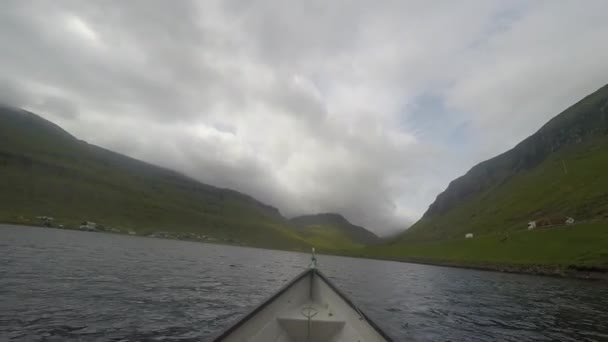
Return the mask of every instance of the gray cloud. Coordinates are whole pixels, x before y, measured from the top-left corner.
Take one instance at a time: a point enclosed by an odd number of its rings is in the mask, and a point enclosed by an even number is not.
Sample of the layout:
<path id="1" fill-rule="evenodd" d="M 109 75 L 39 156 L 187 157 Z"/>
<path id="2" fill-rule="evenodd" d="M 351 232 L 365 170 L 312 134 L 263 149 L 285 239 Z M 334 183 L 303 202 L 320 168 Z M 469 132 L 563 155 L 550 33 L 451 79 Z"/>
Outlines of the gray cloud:
<path id="1" fill-rule="evenodd" d="M 28 95 L 24 93 L 18 83 L 7 80 L 0 79 L 0 103 L 5 103 L 10 104 L 14 106 L 23 106 L 29 104 Z"/>
<path id="2" fill-rule="evenodd" d="M 183 172 L 206 183 L 241 190 L 277 207 L 287 215 L 337 210 L 353 221 L 382 233 L 405 228 L 418 217 L 448 182 L 482 159 L 497 154 L 533 132 L 550 117 L 608 80 L 608 48 L 602 41 L 608 34 L 608 23 L 602 18 L 608 7 L 604 1 L 575 2 L 475 1 L 388 1 L 372 5 L 367 1 L 113 1 L 95 2 L 67 1 L 7 1 L 0 13 L 0 100 L 36 111 L 87 141 Z"/>

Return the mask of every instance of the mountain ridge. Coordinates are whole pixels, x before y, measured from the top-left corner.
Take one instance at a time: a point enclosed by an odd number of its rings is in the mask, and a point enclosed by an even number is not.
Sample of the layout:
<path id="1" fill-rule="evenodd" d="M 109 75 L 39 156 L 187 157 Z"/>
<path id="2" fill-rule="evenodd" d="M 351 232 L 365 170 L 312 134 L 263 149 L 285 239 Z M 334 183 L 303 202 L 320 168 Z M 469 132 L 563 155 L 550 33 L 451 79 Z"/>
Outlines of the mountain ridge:
<path id="1" fill-rule="evenodd" d="M 80 222 L 93 221 L 122 232 L 132 231 L 141 235 L 154 235 L 160 232 L 170 232 L 169 236 L 198 236 L 205 240 L 272 248 L 299 249 L 311 246 L 295 230 L 277 209 L 250 196 L 231 189 L 223 189 L 199 182 L 176 171 L 151 164 L 84 142 L 53 123 L 31 112 L 3 104 L 0 108 L 0 176 L 3 181 L 0 185 L 0 221 L 11 223 L 40 224 L 35 218 L 39 216 L 51 216 L 63 226 L 77 228 Z"/>
<path id="2" fill-rule="evenodd" d="M 524 273 L 603 280 L 608 280 L 608 162 L 608 86 L 604 86 L 554 117 L 533 134 L 508 151 L 478 164 L 450 184 L 429 207 L 425 215 L 409 229 L 384 243 L 352 252 L 357 256 L 508 272 Z M 529 222 L 547 221 L 549 217 L 561 219 L 546 226 L 529 224 Z"/>
<path id="3" fill-rule="evenodd" d="M 374 243 L 378 241 L 378 236 L 364 227 L 353 224 L 342 215 L 337 213 L 320 213 L 316 214 L 301 215 L 291 218 L 289 221 L 303 228 L 314 226 L 320 226 L 329 227 L 340 230 L 340 231 L 348 236 L 356 243 L 363 244 Z"/>
<path id="4" fill-rule="evenodd" d="M 361 235 L 376 236 L 361 227 L 352 225 L 340 214 L 332 214 L 334 225 L 320 225 L 306 228 L 283 217 L 278 209 L 244 193 L 203 183 L 179 172 L 114 152 L 79 139 L 54 123 L 26 110 L 0 104 L 0 178 L 4 181 L 0 186 L 0 222 L 30 224 L 44 224 L 35 217 L 51 216 L 56 219 L 56 224 L 77 229 L 82 221 L 93 221 L 110 230 L 160 237 L 196 239 L 269 248 L 307 250 L 314 245 L 323 252 L 359 246 Z"/>
<path id="5" fill-rule="evenodd" d="M 583 134 L 583 128 L 592 133 L 599 132 L 603 134 L 608 134 L 608 114 L 605 110 L 608 106 L 608 85 L 605 85 L 551 119 L 536 132 L 519 143 L 511 149 L 492 158 L 477 164 L 464 175 L 453 180 L 444 191 L 440 193 L 422 217 L 426 217 L 444 212 L 449 206 L 450 198 L 456 193 L 465 193 L 466 195 L 484 190 L 489 186 L 504 180 L 518 171 L 536 166 L 550 154 L 565 145 L 575 142 L 580 142 L 586 136 L 592 134 Z M 585 120 L 581 122 L 580 117 L 572 114 L 573 111 L 584 110 L 579 107 L 591 105 L 587 102 L 595 102 L 602 101 L 599 112 L 603 115 L 601 122 L 604 123 L 599 127 L 591 127 L 585 124 L 595 123 L 595 120 Z M 470 184 L 463 184 L 470 178 L 480 178 L 485 171 L 492 180 L 487 183 L 483 183 L 476 187 Z M 506 172 L 502 173 L 497 169 L 505 166 L 507 163 L 512 172 Z M 584 124 L 573 127 L 566 127 L 572 123 Z M 555 136 L 555 131 L 563 129 L 562 134 Z M 499 163 L 498 168 L 491 164 Z"/>
<path id="6" fill-rule="evenodd" d="M 452 228 L 446 228 L 447 222 L 446 216 L 455 216 L 454 212 L 460 210 L 462 206 L 472 201 L 477 201 L 478 208 L 467 208 L 468 222 L 462 217 L 452 223 L 462 227 L 475 221 L 496 224 L 492 220 L 486 219 L 489 214 L 483 211 L 493 203 L 477 200 L 480 196 L 500 202 L 500 198 L 509 197 L 507 188 L 524 177 L 547 167 L 546 163 L 551 163 L 551 170 L 545 170 L 545 176 L 552 176 L 547 178 L 538 177 L 535 183 L 528 184 L 529 188 L 540 187 L 544 180 L 554 180 L 553 188 L 546 190 L 548 198 L 555 198 L 559 195 L 554 189 L 565 186 L 587 190 L 590 179 L 579 173 L 584 172 L 580 169 L 573 169 L 589 149 L 603 146 L 603 141 L 608 135 L 608 84 L 568 108 L 550 120 L 537 131 L 509 150 L 495 157 L 482 162 L 471 168 L 468 172 L 452 181 L 444 191 L 440 193 L 419 221 L 399 236 L 430 235 L 422 234 L 424 229 L 429 230 L 428 226 L 439 225 L 444 226 L 444 231 L 449 232 Z M 512 222 L 502 222 L 501 225 L 506 226 L 540 215 L 569 210 L 579 214 L 579 219 L 593 219 L 593 214 L 585 214 L 576 208 L 592 201 L 592 197 L 579 200 L 584 203 L 571 203 L 567 205 L 552 204 L 544 206 L 531 203 L 528 209 L 523 209 L 509 218 Z M 559 174 L 554 171 L 558 169 L 570 173 L 558 180 Z M 519 199 L 523 201 L 530 196 L 522 191 Z M 498 204 L 494 212 L 505 211 Z M 570 189 L 567 194 L 573 197 L 576 192 Z M 594 168 L 603 166 L 602 158 Z M 435 233 L 436 237 L 452 235 Z M 502 190 L 504 196 L 496 198 Z M 461 234 L 464 228 L 457 231 Z"/>
<path id="7" fill-rule="evenodd" d="M 92 149 L 110 159 L 117 158 L 124 162 L 131 164 L 135 164 L 144 165 L 160 173 L 170 176 L 181 178 L 190 182 L 194 186 L 198 186 L 215 191 L 226 191 L 234 194 L 252 202 L 269 211 L 281 215 L 279 210 L 273 206 L 262 202 L 249 195 L 230 188 L 220 187 L 215 186 L 201 182 L 193 178 L 178 171 L 147 162 L 122 154 L 113 151 L 103 147 L 92 144 L 84 140 L 79 139 L 58 125 L 40 116 L 29 111 L 4 104 L 0 104 L 0 110 L 4 110 L 3 115 L 17 114 L 12 118 L 22 118 L 28 121 L 23 124 L 40 124 L 46 128 L 64 136 L 64 138 L 73 140 L 74 142 L 83 143 L 86 148 Z"/>

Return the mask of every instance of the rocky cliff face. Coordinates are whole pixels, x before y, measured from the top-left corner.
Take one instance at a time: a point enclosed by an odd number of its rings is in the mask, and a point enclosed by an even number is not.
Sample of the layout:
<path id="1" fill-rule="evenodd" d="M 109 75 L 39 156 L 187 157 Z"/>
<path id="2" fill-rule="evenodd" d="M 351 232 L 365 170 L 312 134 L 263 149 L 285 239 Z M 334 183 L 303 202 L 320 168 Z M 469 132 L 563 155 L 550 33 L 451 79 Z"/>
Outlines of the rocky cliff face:
<path id="1" fill-rule="evenodd" d="M 463 176 L 451 182 L 445 191 L 441 193 L 431 205 L 422 218 L 427 219 L 444 213 L 458 205 L 469 197 L 499 185 L 521 171 L 533 168 L 542 162 L 550 155 L 566 146 L 580 143 L 597 136 L 608 135 L 608 84 L 569 108 L 551 120 L 538 131 L 520 143 L 512 149 L 496 157 L 478 164 Z"/>

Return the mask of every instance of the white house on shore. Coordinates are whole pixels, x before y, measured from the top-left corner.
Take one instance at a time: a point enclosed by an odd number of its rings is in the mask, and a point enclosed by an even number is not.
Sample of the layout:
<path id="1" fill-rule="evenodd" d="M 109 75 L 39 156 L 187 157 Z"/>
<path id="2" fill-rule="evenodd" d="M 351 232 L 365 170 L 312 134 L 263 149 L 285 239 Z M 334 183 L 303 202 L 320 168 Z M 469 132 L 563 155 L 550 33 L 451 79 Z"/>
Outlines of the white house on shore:
<path id="1" fill-rule="evenodd" d="M 82 222 L 79 228 L 82 230 L 95 231 L 97 230 L 97 224 L 93 222 L 87 221 L 83 221 L 85 222 Z"/>

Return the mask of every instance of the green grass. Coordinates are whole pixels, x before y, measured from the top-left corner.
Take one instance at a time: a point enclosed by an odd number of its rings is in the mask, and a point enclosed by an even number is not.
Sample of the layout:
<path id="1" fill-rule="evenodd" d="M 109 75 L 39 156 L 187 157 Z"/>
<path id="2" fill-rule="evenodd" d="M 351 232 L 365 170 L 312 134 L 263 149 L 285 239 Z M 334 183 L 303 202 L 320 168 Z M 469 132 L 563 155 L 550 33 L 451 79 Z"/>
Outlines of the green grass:
<path id="1" fill-rule="evenodd" d="M 506 180 L 462 201 L 459 205 L 442 214 L 420 221 L 409 231 L 390 243 L 368 247 L 342 227 L 329 224 L 313 224 L 300 228 L 284 218 L 275 210 L 244 194 L 199 183 L 177 173 L 138 161 L 79 141 L 55 126 L 35 116 L 15 117 L 0 111 L 0 222 L 36 224 L 34 217 L 41 215 L 54 216 L 58 222 L 76 228 L 80 221 L 88 220 L 144 235 L 160 231 L 206 235 L 218 241 L 275 249 L 307 250 L 314 245 L 321 252 L 398 260 L 459 263 L 470 265 L 551 265 L 559 267 L 578 266 L 608 267 L 608 166 L 608 136 L 602 136 L 558 150 L 534 168 L 523 171 Z M 576 218 L 580 224 L 534 231 L 525 230 L 528 221 L 549 213 L 560 213 Z M 475 232 L 475 239 L 464 240 L 464 233 Z"/>
<path id="2" fill-rule="evenodd" d="M 207 235 L 217 240 L 262 247 L 290 249 L 308 248 L 310 246 L 277 211 L 244 194 L 199 183 L 180 174 L 126 157 L 77 140 L 56 126 L 34 115 L 27 115 L 0 107 L 0 208 L 0 221 L 29 224 L 36 223 L 35 216 L 43 215 L 55 217 L 57 222 L 68 226 L 77 227 L 79 223 L 86 220 L 143 234 L 161 231 Z"/>
<path id="3" fill-rule="evenodd" d="M 601 137 L 588 142 L 566 148 L 552 155 L 535 168 L 518 174 L 507 181 L 464 201 L 444 214 L 421 220 L 413 228 L 391 244 L 380 248 L 366 250 L 363 254 L 371 256 L 395 259 L 411 259 L 435 262 L 458 263 L 478 265 L 490 264 L 503 265 L 553 265 L 557 267 L 578 266 L 591 266 L 608 267 L 608 179 L 608 137 Z M 530 231 L 526 230 L 527 222 L 551 213 L 559 213 L 576 218 L 581 224 Z M 471 240 L 465 240 L 464 235 L 470 232 L 476 236 Z M 507 240 L 501 242 L 507 236 Z"/>
<path id="4" fill-rule="evenodd" d="M 461 204 L 443 214 L 420 220 L 410 231 L 403 234 L 402 238 L 421 240 L 447 239 L 460 237 L 469 231 L 479 235 L 519 230 L 526 227 L 528 221 L 540 218 L 544 215 L 559 213 L 582 221 L 604 220 L 608 218 L 608 176 L 608 136 L 595 138 L 591 141 L 568 147 L 552 155 L 535 168 L 519 173 L 506 181 L 470 198 L 462 200 Z"/>
<path id="5" fill-rule="evenodd" d="M 311 225 L 305 227 L 302 231 L 301 229 L 300 234 L 308 243 L 316 248 L 321 252 L 328 252 L 335 253 L 363 247 L 363 245 L 354 241 L 352 238 L 343 232 L 341 227 L 337 227 L 332 225 Z"/>
<path id="6" fill-rule="evenodd" d="M 232 243 L 258 247 L 293 250 L 309 250 L 314 245 L 323 250 L 340 250 L 354 247 L 347 236 L 330 227 L 326 230 L 319 227 L 303 233 L 276 210 L 244 194 L 203 184 L 172 171 L 155 166 L 79 141 L 57 126 L 35 115 L 0 107 L 0 203 L 0 222 L 27 224 L 41 224 L 34 218 L 41 215 L 54 217 L 57 224 L 75 228 L 83 221 L 93 221 L 110 227 L 145 235 L 157 232 L 190 233 L 207 236 L 217 242 Z"/>
<path id="7" fill-rule="evenodd" d="M 580 101 L 552 119 L 536 133 L 505 153 L 475 166 L 464 176 L 454 181 L 429 209 L 425 216 L 407 231 L 383 246 L 359 250 L 362 255 L 387 258 L 432 261 L 446 263 L 514 265 L 551 265 L 559 267 L 592 265 L 604 268 L 608 265 L 608 135 L 608 84 Z M 527 222 L 554 215 L 563 215 L 575 218 L 577 224 L 573 226 L 527 231 Z M 465 233 L 475 233 L 475 239 L 464 240 Z"/>
<path id="8" fill-rule="evenodd" d="M 470 265 L 500 264 L 509 265 L 540 265 L 562 267 L 567 267 L 571 265 L 608 268 L 608 223 L 596 223 L 582 224 L 541 229 L 530 231 L 516 231 L 505 234 L 495 233 L 468 239 L 461 238 L 438 241 L 401 241 L 381 247 L 372 247 L 359 250 L 357 254 L 361 256 L 399 260 L 415 260 L 431 262 L 449 262 Z"/>

